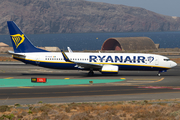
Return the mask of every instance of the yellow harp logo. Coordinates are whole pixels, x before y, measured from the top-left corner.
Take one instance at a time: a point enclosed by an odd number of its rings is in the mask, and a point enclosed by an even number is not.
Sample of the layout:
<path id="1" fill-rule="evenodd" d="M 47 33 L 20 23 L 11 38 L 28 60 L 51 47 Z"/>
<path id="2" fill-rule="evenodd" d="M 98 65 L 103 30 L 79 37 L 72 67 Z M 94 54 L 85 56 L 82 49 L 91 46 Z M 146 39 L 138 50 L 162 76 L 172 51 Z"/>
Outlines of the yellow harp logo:
<path id="1" fill-rule="evenodd" d="M 14 34 L 16 35 L 11 35 L 13 41 L 14 41 L 16 48 L 17 49 L 19 45 L 23 43 L 25 38 L 23 33 L 22 35 L 19 34 Z"/>

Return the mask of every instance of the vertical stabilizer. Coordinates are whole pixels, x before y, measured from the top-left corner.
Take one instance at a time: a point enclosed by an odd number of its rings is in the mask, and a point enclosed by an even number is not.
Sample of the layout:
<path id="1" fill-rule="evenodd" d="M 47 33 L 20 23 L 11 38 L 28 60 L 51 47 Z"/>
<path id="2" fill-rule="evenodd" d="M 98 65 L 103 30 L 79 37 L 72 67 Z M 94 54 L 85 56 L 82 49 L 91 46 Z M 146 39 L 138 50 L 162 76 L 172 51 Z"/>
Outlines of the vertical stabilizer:
<path id="1" fill-rule="evenodd" d="M 7 21 L 7 23 L 11 39 L 15 54 L 16 53 L 21 53 L 36 52 L 48 52 L 48 51 L 37 48 L 36 48 L 26 36 L 18 27 L 13 21 Z"/>

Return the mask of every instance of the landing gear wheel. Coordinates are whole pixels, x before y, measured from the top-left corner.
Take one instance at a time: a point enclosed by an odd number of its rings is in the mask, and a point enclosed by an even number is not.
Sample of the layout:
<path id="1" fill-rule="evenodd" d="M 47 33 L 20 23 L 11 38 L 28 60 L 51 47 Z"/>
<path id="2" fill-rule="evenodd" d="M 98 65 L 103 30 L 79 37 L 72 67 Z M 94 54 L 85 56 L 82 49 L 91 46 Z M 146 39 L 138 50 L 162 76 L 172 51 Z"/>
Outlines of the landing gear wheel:
<path id="1" fill-rule="evenodd" d="M 94 75 L 94 73 L 91 69 L 88 74 L 90 76 Z"/>

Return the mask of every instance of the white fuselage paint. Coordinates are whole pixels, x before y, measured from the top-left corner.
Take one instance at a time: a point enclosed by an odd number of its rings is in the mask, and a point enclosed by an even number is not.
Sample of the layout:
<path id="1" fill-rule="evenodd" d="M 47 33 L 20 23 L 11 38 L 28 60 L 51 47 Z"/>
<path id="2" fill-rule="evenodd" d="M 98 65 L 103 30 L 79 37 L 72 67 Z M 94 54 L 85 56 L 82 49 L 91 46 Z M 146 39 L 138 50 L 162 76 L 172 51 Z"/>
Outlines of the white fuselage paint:
<path id="1" fill-rule="evenodd" d="M 169 69 L 176 66 L 177 64 L 168 58 L 164 56 L 152 54 L 133 53 L 82 53 L 74 52 L 72 53 L 66 53 L 66 54 L 71 61 L 77 62 L 90 63 L 102 65 L 102 66 L 106 64 L 113 65 L 119 65 L 138 66 L 153 67 L 157 67 L 162 68 Z M 26 55 L 25 60 L 30 61 L 36 61 L 37 63 L 37 64 L 41 62 L 50 63 L 69 63 L 65 61 L 61 52 L 45 52 L 40 53 L 36 52 L 34 53 L 19 53 L 17 54 Z M 45 65 L 44 67 L 46 67 Z"/>

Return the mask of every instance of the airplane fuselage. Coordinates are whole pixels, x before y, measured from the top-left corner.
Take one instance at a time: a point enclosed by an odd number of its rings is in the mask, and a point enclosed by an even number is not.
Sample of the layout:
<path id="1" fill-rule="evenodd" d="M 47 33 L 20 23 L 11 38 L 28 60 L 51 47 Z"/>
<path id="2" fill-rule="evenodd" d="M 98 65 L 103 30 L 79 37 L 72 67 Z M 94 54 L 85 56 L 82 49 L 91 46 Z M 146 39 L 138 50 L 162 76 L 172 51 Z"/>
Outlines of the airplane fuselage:
<path id="1" fill-rule="evenodd" d="M 169 69 L 177 65 L 176 63 L 172 61 L 168 58 L 164 56 L 152 54 L 131 53 L 77 53 L 66 53 L 70 60 L 75 61 L 73 62 L 69 62 L 65 61 L 62 54 L 57 52 L 49 52 L 45 53 L 43 52 L 41 53 L 38 52 L 34 53 L 18 53 L 24 55 L 27 57 L 23 57 L 14 55 L 14 58 L 19 60 L 25 63 L 32 64 L 40 66 L 49 68 L 62 69 L 79 69 L 74 62 L 78 62 L 89 63 L 100 65 L 117 65 L 119 70 L 134 70 L 161 71 Z M 99 70 L 98 68 L 94 68 L 94 70 Z"/>

